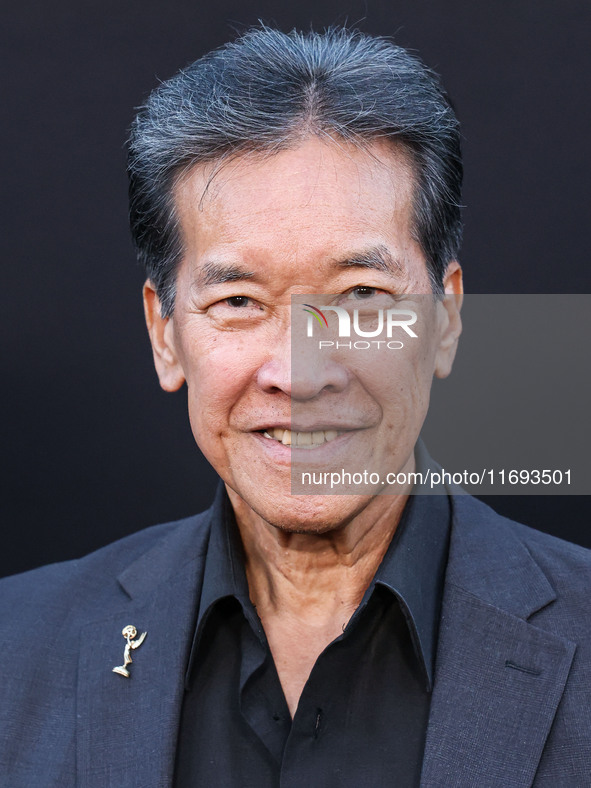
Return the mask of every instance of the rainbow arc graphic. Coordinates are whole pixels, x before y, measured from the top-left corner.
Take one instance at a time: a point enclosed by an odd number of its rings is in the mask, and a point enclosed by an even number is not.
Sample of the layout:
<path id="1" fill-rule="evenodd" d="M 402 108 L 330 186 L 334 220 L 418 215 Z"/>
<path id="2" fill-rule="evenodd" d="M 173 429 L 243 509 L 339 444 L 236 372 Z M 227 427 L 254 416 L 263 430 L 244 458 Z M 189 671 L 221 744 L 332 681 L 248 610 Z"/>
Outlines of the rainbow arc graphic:
<path id="1" fill-rule="evenodd" d="M 321 326 L 324 325 L 328 328 L 327 320 L 325 316 L 322 311 L 312 305 L 307 304 L 303 304 L 304 311 L 312 315 L 319 322 Z"/>

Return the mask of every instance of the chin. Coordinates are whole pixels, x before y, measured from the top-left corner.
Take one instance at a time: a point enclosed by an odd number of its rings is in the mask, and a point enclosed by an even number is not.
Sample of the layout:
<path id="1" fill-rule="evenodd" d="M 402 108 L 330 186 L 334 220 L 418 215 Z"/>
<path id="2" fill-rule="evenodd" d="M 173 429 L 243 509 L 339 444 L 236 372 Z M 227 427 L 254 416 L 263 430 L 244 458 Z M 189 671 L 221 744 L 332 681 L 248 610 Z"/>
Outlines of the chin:
<path id="1" fill-rule="evenodd" d="M 318 535 L 339 529 L 347 525 L 372 500 L 372 496 L 350 495 L 290 495 L 253 503 L 252 509 L 269 524 L 285 533 Z"/>

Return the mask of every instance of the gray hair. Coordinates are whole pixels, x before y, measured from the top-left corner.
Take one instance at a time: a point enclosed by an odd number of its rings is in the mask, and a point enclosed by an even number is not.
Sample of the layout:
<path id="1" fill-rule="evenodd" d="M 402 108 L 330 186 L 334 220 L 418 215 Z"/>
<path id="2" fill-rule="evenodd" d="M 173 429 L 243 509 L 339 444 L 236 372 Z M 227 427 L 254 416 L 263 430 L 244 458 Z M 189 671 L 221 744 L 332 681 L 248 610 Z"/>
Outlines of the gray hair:
<path id="1" fill-rule="evenodd" d="M 174 311 L 176 271 L 184 253 L 172 194 L 177 179 L 194 165 L 255 151 L 271 154 L 294 146 L 307 135 L 326 135 L 361 145 L 384 138 L 399 142 L 411 157 L 416 179 L 413 231 L 424 253 L 434 292 L 441 292 L 445 269 L 458 254 L 462 231 L 460 207 L 462 172 L 459 122 L 438 77 L 414 55 L 386 39 L 336 27 L 323 33 L 285 33 L 265 27 L 252 29 L 234 41 L 203 56 L 154 90 L 137 114 L 130 131 L 128 164 L 131 230 L 137 253 L 159 297 L 163 317 Z"/>

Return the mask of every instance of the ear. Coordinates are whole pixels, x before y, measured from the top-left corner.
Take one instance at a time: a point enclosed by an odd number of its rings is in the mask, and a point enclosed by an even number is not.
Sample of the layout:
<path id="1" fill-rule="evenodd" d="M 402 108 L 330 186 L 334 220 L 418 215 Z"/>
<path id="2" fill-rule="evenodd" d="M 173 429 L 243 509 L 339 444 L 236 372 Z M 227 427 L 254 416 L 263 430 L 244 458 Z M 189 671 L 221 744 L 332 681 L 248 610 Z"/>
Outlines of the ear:
<path id="1" fill-rule="evenodd" d="M 185 381 L 184 373 L 178 355 L 174 339 L 174 326 L 172 317 L 161 317 L 161 305 L 153 283 L 148 279 L 145 283 L 143 289 L 143 299 L 145 318 L 152 347 L 155 366 L 161 386 L 165 391 L 173 392 L 179 389 Z"/>
<path id="2" fill-rule="evenodd" d="M 441 325 L 440 341 L 435 360 L 435 377 L 444 378 L 450 374 L 458 345 L 458 340 L 462 330 L 462 325 L 460 313 L 463 299 L 463 284 L 461 267 L 457 261 L 451 261 L 446 270 L 443 282 L 445 295 L 439 305 Z"/>

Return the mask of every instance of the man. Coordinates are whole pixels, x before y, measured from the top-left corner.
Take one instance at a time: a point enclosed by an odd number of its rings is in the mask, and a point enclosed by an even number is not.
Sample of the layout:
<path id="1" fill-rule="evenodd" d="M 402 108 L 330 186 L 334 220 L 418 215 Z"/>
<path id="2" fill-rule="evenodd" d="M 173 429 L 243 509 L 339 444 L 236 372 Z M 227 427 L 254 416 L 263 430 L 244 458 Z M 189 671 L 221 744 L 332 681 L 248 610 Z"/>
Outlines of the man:
<path id="1" fill-rule="evenodd" d="M 589 555 L 586 551 L 502 519 L 475 500 L 440 486 L 428 497 L 412 481 L 434 465 L 417 439 L 427 410 L 431 377 L 449 375 L 460 331 L 462 281 L 459 263 L 461 166 L 458 123 L 437 78 L 410 54 L 388 42 L 343 30 L 302 36 L 260 28 L 202 59 L 159 87 L 140 111 L 131 132 L 129 165 L 132 232 L 147 273 L 143 302 L 157 371 L 163 389 L 174 392 L 186 382 L 192 433 L 222 480 L 213 508 L 202 515 L 149 529 L 70 564 L 53 566 L 1 582 L 2 686 L 0 770 L 5 785 L 242 786 L 581 786 L 590 784 Z M 303 302 L 310 313 L 350 315 L 365 337 L 377 331 L 368 314 L 384 315 L 405 334 L 401 354 L 386 356 L 383 344 L 366 357 L 335 345 L 310 354 L 294 338 Z M 374 480 L 331 495 L 329 490 L 292 495 L 292 469 L 344 467 L 351 464 L 395 472 L 397 487 Z M 401 314 L 412 315 L 418 331 L 405 331 Z"/>

